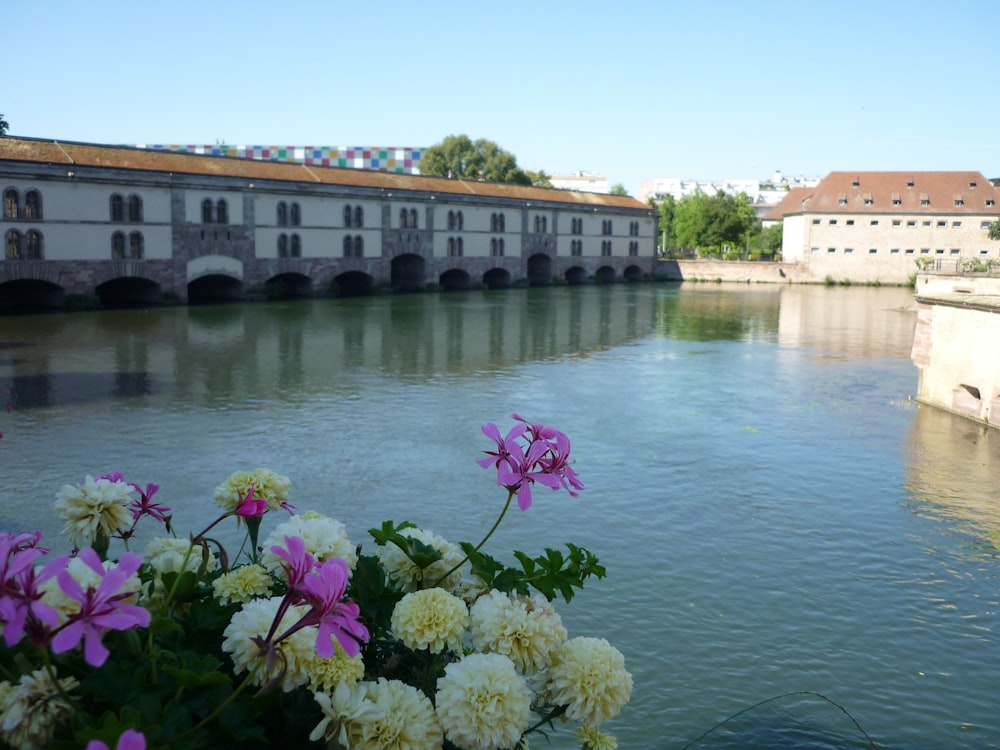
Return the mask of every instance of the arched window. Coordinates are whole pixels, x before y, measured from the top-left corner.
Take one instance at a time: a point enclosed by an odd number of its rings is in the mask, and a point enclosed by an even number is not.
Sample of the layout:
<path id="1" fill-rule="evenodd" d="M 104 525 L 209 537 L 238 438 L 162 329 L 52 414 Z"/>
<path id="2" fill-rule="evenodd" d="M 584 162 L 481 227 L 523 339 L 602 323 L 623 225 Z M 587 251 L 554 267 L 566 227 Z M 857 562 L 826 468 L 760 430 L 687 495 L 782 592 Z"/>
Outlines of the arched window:
<path id="1" fill-rule="evenodd" d="M 125 255 L 125 236 L 123 232 L 114 232 L 112 236 L 112 258 L 116 260 L 124 259 Z"/>
<path id="2" fill-rule="evenodd" d="M 490 250 L 491 256 L 496 256 L 498 247 L 496 238 L 491 238 L 490 245 Z"/>
<path id="3" fill-rule="evenodd" d="M 363 228 L 363 208 L 359 205 L 354 208 L 354 226 L 358 228 Z"/>
<path id="4" fill-rule="evenodd" d="M 129 236 L 129 257 L 132 259 L 140 259 L 144 257 L 144 239 L 141 232 L 131 232 Z"/>
<path id="5" fill-rule="evenodd" d="M 287 207 L 285 202 L 282 201 L 277 204 L 277 224 L 280 226 L 287 226 Z"/>
<path id="6" fill-rule="evenodd" d="M 361 235 L 356 235 L 354 239 L 354 257 L 363 257 L 363 239 Z"/>
<path id="7" fill-rule="evenodd" d="M 31 260 L 39 260 L 43 259 L 43 240 L 41 232 L 34 230 L 29 230 L 26 234 L 26 259 Z"/>
<path id="8" fill-rule="evenodd" d="M 343 257 L 347 258 L 352 257 L 352 237 L 348 235 L 343 238 Z"/>
<path id="9" fill-rule="evenodd" d="M 417 209 L 410 209 L 409 215 L 410 221 L 410 225 L 409 223 L 410 228 L 417 228 Z"/>
<path id="10" fill-rule="evenodd" d="M 455 228 L 456 224 L 455 214 L 454 211 L 449 211 L 447 221 L 447 229 L 452 232 Z"/>
<path id="11" fill-rule="evenodd" d="M 216 206 L 216 221 L 220 224 L 228 224 L 228 207 L 226 201 L 223 199 L 218 199 Z"/>
<path id="12" fill-rule="evenodd" d="M 505 254 L 504 243 L 504 239 L 500 237 L 499 242 L 499 255 L 502 256 Z"/>
<path id="13" fill-rule="evenodd" d="M 110 220 L 113 222 L 124 222 L 124 200 L 122 196 L 118 194 L 113 194 L 110 199 Z"/>
<path id="14" fill-rule="evenodd" d="M 399 224 L 399 228 L 403 229 L 407 228 L 408 224 L 408 216 L 406 208 L 401 208 L 400 211 Z"/>
<path id="15" fill-rule="evenodd" d="M 291 249 L 290 251 L 291 257 L 297 258 L 301 257 L 302 250 L 301 249 L 301 237 L 296 233 L 291 234 Z"/>
<path id="16" fill-rule="evenodd" d="M 455 240 L 453 237 L 449 237 L 447 241 L 447 255 L 452 257 L 455 253 Z"/>
<path id="17" fill-rule="evenodd" d="M 288 257 L 288 238 L 286 234 L 280 234 L 278 237 L 278 257 L 285 258 L 283 257 Z"/>
<path id="18" fill-rule="evenodd" d="M 490 231 L 493 232 L 498 231 L 497 228 L 498 227 L 497 214 L 493 212 L 490 219 Z"/>
<path id="19" fill-rule="evenodd" d="M 142 199 L 137 195 L 129 195 L 128 202 L 128 218 L 129 222 L 138 223 L 143 221 L 143 208 Z"/>
<path id="20" fill-rule="evenodd" d="M 505 214 L 501 213 L 498 216 L 498 232 L 505 232 Z"/>
<path id="21" fill-rule="evenodd" d="M 8 230 L 6 237 L 6 256 L 7 260 L 18 260 L 22 258 L 22 234 L 16 230 Z"/>
<path id="22" fill-rule="evenodd" d="M 301 215 L 300 208 L 298 203 L 290 203 L 290 222 L 292 226 L 301 226 Z"/>
<path id="23" fill-rule="evenodd" d="M 345 228 L 350 228 L 352 225 L 352 208 L 349 204 L 344 207 L 343 221 Z"/>
<path id="24" fill-rule="evenodd" d="M 209 223 L 213 223 L 214 205 L 210 199 L 207 198 L 202 201 L 202 223 L 208 224 Z"/>
<path id="25" fill-rule="evenodd" d="M 42 219 L 42 213 L 41 196 L 39 192 L 35 190 L 29 190 L 25 196 L 25 219 L 30 220 L 38 220 Z"/>
<path id="26" fill-rule="evenodd" d="M 18 214 L 19 194 L 17 190 L 11 188 L 4 192 L 4 219 L 18 219 Z"/>

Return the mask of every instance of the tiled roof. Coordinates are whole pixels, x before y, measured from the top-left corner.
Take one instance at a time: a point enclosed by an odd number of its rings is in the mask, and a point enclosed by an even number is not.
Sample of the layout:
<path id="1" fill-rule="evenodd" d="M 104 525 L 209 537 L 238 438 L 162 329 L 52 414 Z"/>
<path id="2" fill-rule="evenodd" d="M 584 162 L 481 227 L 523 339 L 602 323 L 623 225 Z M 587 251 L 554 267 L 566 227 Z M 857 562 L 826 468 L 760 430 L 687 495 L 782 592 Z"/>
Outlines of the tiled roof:
<path id="1" fill-rule="evenodd" d="M 806 202 L 816 189 L 813 187 L 793 187 L 788 190 L 786 195 L 763 217 L 766 220 L 778 220 L 789 214 L 793 214 L 801 212 L 805 209 Z"/>
<path id="2" fill-rule="evenodd" d="M 583 192 L 421 176 L 366 170 L 199 155 L 125 147 L 23 138 L 0 136 L 0 160 L 61 164 L 91 167 L 239 178 L 249 180 L 270 180 L 392 190 L 410 190 L 436 193 L 496 197 L 575 204 L 585 207 L 614 207 L 632 209 L 650 209 L 646 204 L 632 197 Z"/>
<path id="3" fill-rule="evenodd" d="M 798 212 L 819 213 L 938 214 L 1000 214 L 1000 190 L 978 171 L 931 172 L 841 172 L 831 173 L 813 188 L 807 204 L 798 210 L 786 210 L 784 215 Z"/>

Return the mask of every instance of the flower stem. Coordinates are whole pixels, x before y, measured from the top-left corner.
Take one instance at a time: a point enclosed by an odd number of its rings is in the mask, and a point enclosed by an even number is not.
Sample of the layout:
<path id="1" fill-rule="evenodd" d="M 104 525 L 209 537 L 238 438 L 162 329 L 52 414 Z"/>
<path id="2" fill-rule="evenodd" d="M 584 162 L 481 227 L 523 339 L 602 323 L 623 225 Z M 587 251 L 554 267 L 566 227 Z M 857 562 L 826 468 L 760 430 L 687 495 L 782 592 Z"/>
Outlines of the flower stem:
<path id="1" fill-rule="evenodd" d="M 489 539 L 499 526 L 506 514 L 511 504 L 514 494 L 514 490 L 508 490 L 508 497 L 500 514 L 490 529 L 481 541 L 477 544 L 473 550 L 474 553 L 479 551 Z M 469 559 L 469 555 L 466 555 L 461 561 L 436 580 L 432 586 L 432 588 L 437 586 L 449 576 L 464 565 Z"/>

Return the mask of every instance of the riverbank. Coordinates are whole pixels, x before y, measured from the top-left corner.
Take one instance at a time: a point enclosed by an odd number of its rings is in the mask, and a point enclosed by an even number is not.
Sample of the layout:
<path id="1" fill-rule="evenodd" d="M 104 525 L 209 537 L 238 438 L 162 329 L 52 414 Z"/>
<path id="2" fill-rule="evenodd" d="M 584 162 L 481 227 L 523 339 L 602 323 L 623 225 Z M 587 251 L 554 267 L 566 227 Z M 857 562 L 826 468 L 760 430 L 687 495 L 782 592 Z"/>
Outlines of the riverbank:
<path id="1" fill-rule="evenodd" d="M 797 263 L 774 261 L 727 261 L 707 259 L 686 260 L 657 260 L 654 269 L 655 278 L 671 281 L 701 281 L 747 283 L 788 283 L 842 285 L 856 284 L 902 286 L 908 284 L 875 280 L 839 278 L 828 275 L 817 275 L 808 268 Z"/>

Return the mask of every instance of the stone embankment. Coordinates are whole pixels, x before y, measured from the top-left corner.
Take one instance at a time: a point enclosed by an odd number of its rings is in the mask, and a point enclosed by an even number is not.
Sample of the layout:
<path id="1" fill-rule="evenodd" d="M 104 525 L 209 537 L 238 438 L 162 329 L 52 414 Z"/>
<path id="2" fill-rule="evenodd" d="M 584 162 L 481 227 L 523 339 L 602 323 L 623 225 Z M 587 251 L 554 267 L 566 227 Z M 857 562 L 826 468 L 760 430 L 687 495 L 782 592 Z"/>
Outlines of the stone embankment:
<path id="1" fill-rule="evenodd" d="M 681 281 L 716 281 L 742 283 L 822 283 L 823 279 L 813 279 L 795 263 L 790 263 L 759 261 L 736 261 L 702 260 L 657 260 L 654 271 L 657 278 Z"/>

